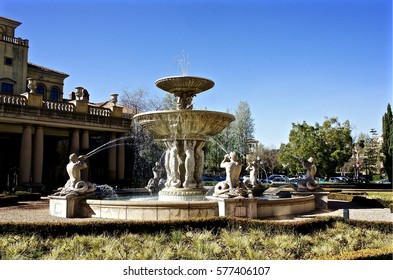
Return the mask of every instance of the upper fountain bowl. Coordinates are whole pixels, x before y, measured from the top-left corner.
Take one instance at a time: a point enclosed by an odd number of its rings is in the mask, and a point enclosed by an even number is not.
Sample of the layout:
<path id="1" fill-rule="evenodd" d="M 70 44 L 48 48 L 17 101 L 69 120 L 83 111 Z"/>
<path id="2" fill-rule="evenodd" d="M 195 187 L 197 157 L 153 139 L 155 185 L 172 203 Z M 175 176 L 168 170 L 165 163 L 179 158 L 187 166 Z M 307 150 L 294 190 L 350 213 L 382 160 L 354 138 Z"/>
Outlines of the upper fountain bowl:
<path id="1" fill-rule="evenodd" d="M 169 92 L 175 95 L 187 93 L 194 95 L 205 91 L 210 89 L 214 86 L 214 82 L 208 79 L 199 77 L 189 76 L 171 76 L 169 77 L 165 77 L 160 79 L 156 81 L 156 86 L 164 91 Z"/>
<path id="2" fill-rule="evenodd" d="M 164 111 L 158 111 L 142 113 L 135 115 L 134 118 L 143 128 L 153 134 L 156 139 L 174 139 L 183 140 L 187 139 L 198 140 L 206 140 L 207 137 L 217 135 L 236 118 L 231 114 L 220 112 L 201 110 L 166 110 Z"/>

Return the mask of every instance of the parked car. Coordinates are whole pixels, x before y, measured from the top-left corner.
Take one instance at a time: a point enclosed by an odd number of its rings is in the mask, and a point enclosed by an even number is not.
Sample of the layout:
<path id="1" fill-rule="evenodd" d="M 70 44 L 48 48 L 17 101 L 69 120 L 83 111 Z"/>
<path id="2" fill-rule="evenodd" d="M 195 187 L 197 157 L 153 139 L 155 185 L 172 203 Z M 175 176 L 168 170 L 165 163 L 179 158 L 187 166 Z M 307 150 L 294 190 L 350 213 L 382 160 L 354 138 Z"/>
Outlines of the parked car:
<path id="1" fill-rule="evenodd" d="M 329 180 L 329 182 L 338 183 L 343 183 L 345 182 L 342 178 L 338 177 L 330 177 Z"/>
<path id="2" fill-rule="evenodd" d="M 357 180 L 357 182 L 364 183 L 369 183 L 369 180 L 364 177 L 360 176 Z"/>
<path id="3" fill-rule="evenodd" d="M 287 176 L 283 175 L 273 175 L 275 174 L 268 176 L 268 180 L 272 182 L 288 182 L 289 180 Z"/>
<path id="4" fill-rule="evenodd" d="M 349 177 L 345 176 L 340 176 L 337 178 L 339 178 L 344 182 L 350 182 L 351 180 Z"/>
<path id="5" fill-rule="evenodd" d="M 375 183 L 382 184 L 390 184 L 391 182 L 387 179 L 382 179 L 378 181 Z"/>
<path id="6" fill-rule="evenodd" d="M 289 183 L 290 181 L 291 185 L 296 186 L 298 185 L 299 178 L 289 178 Z"/>
<path id="7" fill-rule="evenodd" d="M 264 184 L 272 183 L 273 182 L 269 182 L 269 180 L 265 178 L 266 179 L 261 179 L 260 182 Z"/>

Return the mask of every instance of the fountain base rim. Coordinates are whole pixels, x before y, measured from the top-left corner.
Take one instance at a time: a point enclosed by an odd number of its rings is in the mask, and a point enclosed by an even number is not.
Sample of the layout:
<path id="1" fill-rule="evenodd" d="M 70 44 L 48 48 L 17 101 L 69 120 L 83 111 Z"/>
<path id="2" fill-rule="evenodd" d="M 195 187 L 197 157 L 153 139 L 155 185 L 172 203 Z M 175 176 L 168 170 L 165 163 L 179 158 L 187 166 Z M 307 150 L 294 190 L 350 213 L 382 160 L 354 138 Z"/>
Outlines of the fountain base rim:
<path id="1" fill-rule="evenodd" d="M 185 188 L 167 188 L 169 187 L 162 189 L 158 194 L 158 199 L 161 201 L 201 201 L 206 200 L 205 195 L 206 195 L 206 191 L 205 189 L 195 188 L 191 189 Z"/>

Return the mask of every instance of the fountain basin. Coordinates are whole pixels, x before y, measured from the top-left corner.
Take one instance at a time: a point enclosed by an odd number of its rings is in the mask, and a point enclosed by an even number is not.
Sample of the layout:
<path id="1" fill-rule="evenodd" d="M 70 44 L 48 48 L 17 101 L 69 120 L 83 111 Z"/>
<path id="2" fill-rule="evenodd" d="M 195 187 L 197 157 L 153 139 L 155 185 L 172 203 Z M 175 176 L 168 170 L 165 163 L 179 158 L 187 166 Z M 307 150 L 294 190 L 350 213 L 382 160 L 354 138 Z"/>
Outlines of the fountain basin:
<path id="1" fill-rule="evenodd" d="M 141 113 L 134 116 L 134 119 L 141 125 L 143 129 L 148 130 L 156 139 L 171 139 L 175 138 L 179 140 L 189 139 L 196 140 L 206 140 L 206 136 L 213 136 L 218 134 L 232 122 L 236 118 L 232 115 L 227 113 L 203 110 L 163 110 L 165 111 L 160 111 Z"/>
<path id="2" fill-rule="evenodd" d="M 82 204 L 82 213 L 88 217 L 131 220 L 169 220 L 199 218 L 219 216 L 226 216 L 261 219 L 262 218 L 305 213 L 315 210 L 315 197 L 312 195 L 294 198 L 266 199 L 250 198 L 234 199 L 216 198 L 208 197 L 208 201 L 138 201 L 116 200 L 108 200 L 86 199 L 86 203 Z"/>
<path id="3" fill-rule="evenodd" d="M 185 93 L 189 93 L 190 95 L 194 95 L 210 89 L 214 86 L 214 82 L 208 79 L 199 77 L 187 76 L 171 76 L 169 77 L 162 78 L 156 81 L 156 86 L 164 91 L 169 92 L 176 95 Z"/>

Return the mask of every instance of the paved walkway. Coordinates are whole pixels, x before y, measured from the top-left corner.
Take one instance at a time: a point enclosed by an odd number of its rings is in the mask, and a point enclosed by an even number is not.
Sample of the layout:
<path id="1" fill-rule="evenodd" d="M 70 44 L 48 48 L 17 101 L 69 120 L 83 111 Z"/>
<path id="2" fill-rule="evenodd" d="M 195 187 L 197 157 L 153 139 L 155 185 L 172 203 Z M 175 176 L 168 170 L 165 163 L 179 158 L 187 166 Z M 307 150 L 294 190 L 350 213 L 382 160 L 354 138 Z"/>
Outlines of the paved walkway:
<path id="1" fill-rule="evenodd" d="M 285 216 L 270 218 L 270 220 L 290 221 L 299 220 L 309 219 L 314 218 L 320 216 L 338 216 L 343 217 L 344 213 L 344 209 L 348 209 L 349 213 L 349 219 L 358 220 L 381 221 L 389 221 L 393 223 L 393 213 L 391 213 L 389 208 L 367 208 L 361 207 L 357 204 L 352 202 L 336 200 L 328 200 L 328 210 L 317 210 L 309 213 L 298 215 Z"/>
<path id="2" fill-rule="evenodd" d="M 350 202 L 335 200 L 329 200 L 328 207 L 329 205 L 329 210 L 311 212 L 306 214 L 289 216 L 272 217 L 268 220 L 291 221 L 306 219 L 310 219 L 319 216 L 343 216 L 343 209 L 349 209 L 349 218 L 357 220 L 388 221 L 393 222 L 393 215 L 388 208 L 375 208 L 371 209 L 359 207 L 357 204 Z M 21 202 L 16 206 L 0 207 L 0 221 L 27 222 L 85 222 L 91 220 L 96 220 L 99 218 L 78 218 L 68 219 L 49 215 L 49 199 L 42 199 L 38 201 Z"/>

